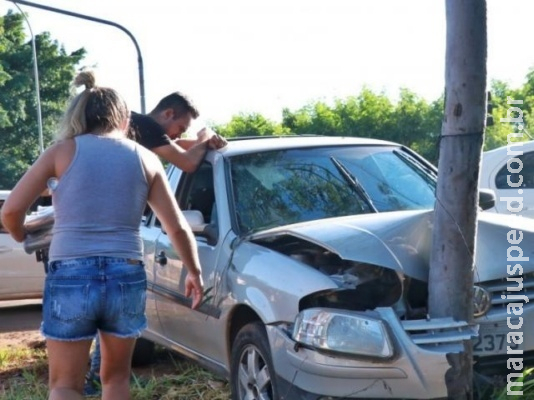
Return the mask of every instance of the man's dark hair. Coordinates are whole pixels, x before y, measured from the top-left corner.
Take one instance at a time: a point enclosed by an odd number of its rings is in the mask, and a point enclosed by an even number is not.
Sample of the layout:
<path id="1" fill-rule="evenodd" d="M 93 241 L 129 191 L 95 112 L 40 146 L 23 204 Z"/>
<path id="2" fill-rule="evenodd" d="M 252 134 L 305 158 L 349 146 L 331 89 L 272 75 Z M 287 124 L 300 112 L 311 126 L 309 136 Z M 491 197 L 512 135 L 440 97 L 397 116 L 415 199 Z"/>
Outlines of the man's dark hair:
<path id="1" fill-rule="evenodd" d="M 178 118 L 188 113 L 190 113 L 193 118 L 197 118 L 199 114 L 198 110 L 189 98 L 183 94 L 179 92 L 174 92 L 161 99 L 157 105 L 151 113 L 152 114 L 157 113 L 170 108 L 174 110 L 174 118 Z"/>

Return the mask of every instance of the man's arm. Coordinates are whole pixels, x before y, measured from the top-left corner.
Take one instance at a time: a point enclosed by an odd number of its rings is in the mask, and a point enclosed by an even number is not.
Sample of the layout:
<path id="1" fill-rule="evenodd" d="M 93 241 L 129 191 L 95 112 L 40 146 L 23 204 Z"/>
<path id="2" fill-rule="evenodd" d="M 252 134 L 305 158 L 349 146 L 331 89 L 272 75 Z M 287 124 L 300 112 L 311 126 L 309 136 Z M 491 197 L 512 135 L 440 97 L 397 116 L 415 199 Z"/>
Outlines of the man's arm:
<path id="1" fill-rule="evenodd" d="M 186 150 L 175 142 L 171 142 L 170 144 L 151 149 L 152 151 L 165 160 L 171 163 L 185 172 L 194 172 L 197 168 L 204 158 L 208 148 L 208 140 L 197 144 L 196 141 Z"/>
<path id="2" fill-rule="evenodd" d="M 227 140 L 223 137 L 219 135 L 210 128 L 205 127 L 196 133 L 197 138 L 195 139 L 190 138 L 184 139 L 181 138 L 175 139 L 175 144 L 176 143 L 181 147 L 187 150 L 196 144 L 206 141 L 208 142 L 208 148 L 216 150 L 224 147 L 228 144 Z"/>
<path id="3" fill-rule="evenodd" d="M 188 138 L 179 138 L 174 141 L 177 145 L 183 149 L 188 150 L 195 145 L 199 143 L 198 139 Z"/>
<path id="4" fill-rule="evenodd" d="M 188 150 L 197 144 L 207 141 L 208 143 L 208 148 L 217 150 L 224 147 L 228 144 L 227 140 L 223 137 L 219 135 L 213 135 L 207 139 L 205 138 L 201 139 L 200 137 L 196 139 L 188 138 L 179 138 L 174 141 L 178 146 L 186 150 Z"/>
<path id="5" fill-rule="evenodd" d="M 227 141 L 222 137 L 211 130 L 204 128 L 197 133 L 197 139 L 187 138 L 179 138 L 173 141 L 169 144 L 150 149 L 162 158 L 186 172 L 194 172 L 203 160 L 208 149 L 219 149 L 227 145 Z"/>

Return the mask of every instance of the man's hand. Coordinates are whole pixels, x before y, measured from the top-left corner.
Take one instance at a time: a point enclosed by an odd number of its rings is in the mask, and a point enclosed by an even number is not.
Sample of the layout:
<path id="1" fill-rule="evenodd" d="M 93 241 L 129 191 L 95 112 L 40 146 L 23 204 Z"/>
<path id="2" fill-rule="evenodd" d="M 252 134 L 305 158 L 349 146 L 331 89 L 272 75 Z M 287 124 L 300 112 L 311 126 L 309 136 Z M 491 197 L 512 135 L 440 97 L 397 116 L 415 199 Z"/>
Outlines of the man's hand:
<path id="1" fill-rule="evenodd" d="M 203 290 L 204 292 L 203 285 L 202 277 L 200 274 L 196 275 L 194 274 L 188 273 L 186 277 L 185 284 L 185 293 L 186 297 L 193 296 L 192 305 L 192 309 L 195 309 L 201 304 L 203 296 Z"/>
<path id="2" fill-rule="evenodd" d="M 203 128 L 197 132 L 196 137 L 197 135 L 197 142 L 200 143 L 208 140 L 215 135 L 216 135 L 214 131 L 206 127 Z"/>
<path id="3" fill-rule="evenodd" d="M 216 150 L 224 147 L 228 144 L 227 140 L 223 137 L 217 134 L 213 136 L 208 140 L 208 147 L 211 149 Z"/>
<path id="4" fill-rule="evenodd" d="M 211 129 L 205 127 L 205 128 L 201 129 L 197 134 L 197 139 L 198 143 L 206 141 L 209 148 L 215 150 L 222 148 L 226 146 L 228 142 L 225 138 L 217 134 Z"/>

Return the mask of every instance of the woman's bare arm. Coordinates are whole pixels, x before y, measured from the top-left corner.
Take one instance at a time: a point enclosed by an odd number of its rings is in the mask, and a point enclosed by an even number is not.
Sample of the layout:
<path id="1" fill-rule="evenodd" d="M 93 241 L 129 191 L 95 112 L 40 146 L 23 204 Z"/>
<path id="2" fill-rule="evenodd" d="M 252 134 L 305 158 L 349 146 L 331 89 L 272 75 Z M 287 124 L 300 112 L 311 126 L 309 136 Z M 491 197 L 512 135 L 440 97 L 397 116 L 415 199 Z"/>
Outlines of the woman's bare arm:
<path id="1" fill-rule="evenodd" d="M 35 201 L 46 188 L 48 179 L 54 175 L 55 167 L 55 155 L 57 148 L 53 147 L 46 150 L 21 178 L 12 190 L 4 204 L 1 211 L 2 224 L 16 241 L 21 242 L 24 240 L 25 234 L 23 226 L 27 211 Z"/>

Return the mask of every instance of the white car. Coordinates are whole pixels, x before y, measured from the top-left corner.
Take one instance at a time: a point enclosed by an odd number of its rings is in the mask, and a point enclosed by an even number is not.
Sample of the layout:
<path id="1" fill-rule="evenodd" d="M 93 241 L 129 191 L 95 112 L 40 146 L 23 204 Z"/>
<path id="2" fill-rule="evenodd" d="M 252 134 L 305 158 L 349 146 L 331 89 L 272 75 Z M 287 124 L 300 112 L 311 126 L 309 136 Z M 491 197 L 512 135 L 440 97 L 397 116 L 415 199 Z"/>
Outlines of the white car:
<path id="1" fill-rule="evenodd" d="M 494 190 L 496 197 L 495 206 L 487 211 L 508 214 L 514 214 L 534 218 L 534 140 L 526 142 L 514 142 L 512 146 L 504 146 L 483 153 L 480 174 L 480 188 L 484 188 Z"/>
<path id="2" fill-rule="evenodd" d="M 0 224 L 0 300 L 41 299 L 45 274 L 43 262 L 37 261 L 35 254 L 27 254 L 22 243 L 18 243 L 8 234 L 4 228 Z M 9 195 L 10 191 L 6 190 L 0 190 L 0 208 Z"/>

